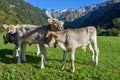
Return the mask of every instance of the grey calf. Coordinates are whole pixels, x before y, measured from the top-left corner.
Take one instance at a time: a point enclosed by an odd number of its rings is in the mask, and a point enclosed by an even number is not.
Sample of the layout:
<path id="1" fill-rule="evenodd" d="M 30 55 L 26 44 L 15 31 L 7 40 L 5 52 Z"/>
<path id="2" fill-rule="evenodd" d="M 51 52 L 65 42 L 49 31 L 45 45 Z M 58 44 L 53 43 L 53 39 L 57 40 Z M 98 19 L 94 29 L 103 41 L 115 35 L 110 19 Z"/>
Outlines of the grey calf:
<path id="1" fill-rule="evenodd" d="M 12 34 L 16 33 L 17 35 L 17 41 L 18 47 L 16 51 L 18 55 L 19 53 L 18 59 L 18 63 L 21 63 L 21 57 L 20 59 L 21 53 L 22 55 L 23 54 L 24 58 L 23 56 L 23 60 L 26 60 L 25 55 L 25 51 L 24 53 L 25 49 L 26 43 L 31 44 L 39 44 L 40 48 L 41 58 L 41 68 L 44 68 L 45 60 L 46 50 L 47 49 L 43 46 L 47 31 L 50 30 L 62 30 L 63 28 L 63 26 L 64 22 L 62 21 L 60 21 L 56 19 L 48 19 L 48 21 L 50 25 L 45 26 L 41 27 L 33 27 L 29 29 L 28 30 L 29 25 L 18 25 L 13 27 L 12 29 L 8 30 L 9 35 L 10 34 Z M 21 52 L 22 49 L 20 48 L 23 48 L 23 53 L 22 53 Z"/>

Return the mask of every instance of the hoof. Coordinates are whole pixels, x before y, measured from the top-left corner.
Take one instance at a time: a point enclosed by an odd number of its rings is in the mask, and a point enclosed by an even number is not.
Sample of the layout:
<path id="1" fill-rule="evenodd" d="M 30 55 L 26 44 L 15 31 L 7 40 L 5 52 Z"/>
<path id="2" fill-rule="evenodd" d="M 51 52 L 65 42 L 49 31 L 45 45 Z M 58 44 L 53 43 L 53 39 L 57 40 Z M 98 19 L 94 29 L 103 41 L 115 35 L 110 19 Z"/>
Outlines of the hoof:
<path id="1" fill-rule="evenodd" d="M 93 66 L 97 66 L 98 64 L 99 63 L 94 63 L 96 62 L 92 63 Z"/>
<path id="2" fill-rule="evenodd" d="M 40 66 L 41 69 L 45 68 L 43 67 L 45 66 Z"/>
<path id="3" fill-rule="evenodd" d="M 96 66 L 99 64 L 97 63 L 93 64 Z"/>
<path id="4" fill-rule="evenodd" d="M 37 53 L 37 56 L 41 55 L 39 54 L 41 53 Z"/>
<path id="5" fill-rule="evenodd" d="M 64 69 L 64 65 L 62 65 L 61 68 L 62 72 Z"/>
<path id="6" fill-rule="evenodd" d="M 22 64 L 20 63 L 20 62 L 16 64 L 18 65 Z"/>
<path id="7" fill-rule="evenodd" d="M 71 70 L 71 71 L 73 74 L 75 70 Z"/>
<path id="8" fill-rule="evenodd" d="M 63 71 L 64 69 L 62 66 L 61 70 Z"/>
<path id="9" fill-rule="evenodd" d="M 23 63 L 24 62 L 28 61 L 26 59 L 22 59 Z"/>

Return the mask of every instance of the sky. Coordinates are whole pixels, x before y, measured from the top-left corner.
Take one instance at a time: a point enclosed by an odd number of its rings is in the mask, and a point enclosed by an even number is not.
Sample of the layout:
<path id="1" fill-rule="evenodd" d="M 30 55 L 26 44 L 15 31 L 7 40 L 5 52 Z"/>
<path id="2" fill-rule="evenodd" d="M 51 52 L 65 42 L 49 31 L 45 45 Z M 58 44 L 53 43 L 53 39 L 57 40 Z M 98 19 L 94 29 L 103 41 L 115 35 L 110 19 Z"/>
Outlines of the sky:
<path id="1" fill-rule="evenodd" d="M 24 1 L 28 2 L 34 6 L 35 6 L 42 9 L 46 9 L 50 11 L 52 9 L 57 9 L 58 10 L 71 8 L 78 9 L 81 7 L 88 6 L 94 4 L 102 3 L 103 2 L 107 0 L 24 0 Z"/>

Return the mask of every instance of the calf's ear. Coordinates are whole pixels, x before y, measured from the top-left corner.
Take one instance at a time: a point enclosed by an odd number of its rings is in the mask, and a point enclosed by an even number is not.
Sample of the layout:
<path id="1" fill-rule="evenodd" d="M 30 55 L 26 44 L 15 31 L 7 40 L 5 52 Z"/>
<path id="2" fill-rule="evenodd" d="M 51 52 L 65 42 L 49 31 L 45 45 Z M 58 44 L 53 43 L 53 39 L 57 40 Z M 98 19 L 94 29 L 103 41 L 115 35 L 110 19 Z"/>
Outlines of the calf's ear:
<path id="1" fill-rule="evenodd" d="M 64 23 L 63 20 L 62 22 L 61 20 L 60 23 L 63 27 Z"/>
<path id="2" fill-rule="evenodd" d="M 8 28 L 8 25 L 7 24 L 3 24 L 3 28 L 6 29 Z"/>
<path id="3" fill-rule="evenodd" d="M 57 35 L 53 35 L 53 37 L 56 41 L 58 37 Z"/>
<path id="4" fill-rule="evenodd" d="M 52 24 L 52 19 L 50 17 L 48 20 L 49 25 L 50 24 Z"/>

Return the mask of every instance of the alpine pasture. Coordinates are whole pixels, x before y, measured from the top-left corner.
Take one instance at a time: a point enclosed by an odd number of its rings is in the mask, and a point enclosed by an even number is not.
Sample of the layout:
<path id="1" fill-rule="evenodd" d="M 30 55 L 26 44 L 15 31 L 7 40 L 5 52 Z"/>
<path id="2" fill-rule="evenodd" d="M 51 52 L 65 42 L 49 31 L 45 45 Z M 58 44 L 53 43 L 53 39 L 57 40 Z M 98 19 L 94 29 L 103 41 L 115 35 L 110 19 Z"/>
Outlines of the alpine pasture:
<path id="1" fill-rule="evenodd" d="M 99 61 L 97 66 L 93 66 L 91 63 L 91 56 L 88 47 L 86 52 L 80 48 L 77 49 L 75 55 L 75 69 L 76 69 L 74 73 L 71 73 L 70 70 L 71 66 L 70 61 L 70 56 L 68 53 L 65 69 L 66 70 L 62 71 L 60 70 L 63 60 L 63 52 L 61 48 L 60 47 L 58 48 L 49 47 L 47 50 L 47 60 L 46 65 L 44 69 L 40 69 L 39 65 L 40 61 L 40 56 L 37 56 L 36 49 L 37 51 L 37 49 L 36 45 L 30 45 L 32 46 L 27 45 L 26 56 L 27 60 L 26 62 L 22 62 L 22 64 L 16 64 L 17 60 L 13 58 L 12 53 L 15 46 L 16 45 L 10 44 L 4 44 L 2 36 L 4 35 L 1 32 L 0 37 L 0 80 L 116 80 L 120 79 L 120 41 L 118 37 L 99 36 L 98 37 L 99 56 Z"/>

